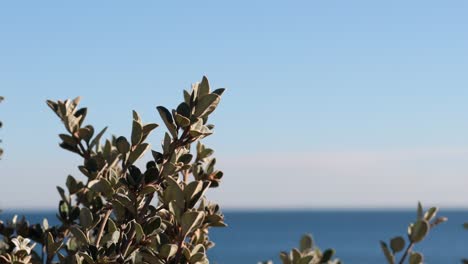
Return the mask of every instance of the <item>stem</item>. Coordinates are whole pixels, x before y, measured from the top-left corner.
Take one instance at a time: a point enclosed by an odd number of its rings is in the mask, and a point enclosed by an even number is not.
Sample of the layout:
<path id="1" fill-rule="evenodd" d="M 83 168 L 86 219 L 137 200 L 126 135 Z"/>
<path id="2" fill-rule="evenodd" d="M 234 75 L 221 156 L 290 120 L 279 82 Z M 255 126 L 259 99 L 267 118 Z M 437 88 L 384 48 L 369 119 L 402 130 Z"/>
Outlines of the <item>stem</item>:
<path id="1" fill-rule="evenodd" d="M 189 178 L 189 170 L 184 170 L 183 173 L 184 182 L 187 184 L 188 184 Z"/>
<path id="2" fill-rule="evenodd" d="M 141 221 L 143 218 L 145 213 L 146 213 L 149 206 L 154 196 L 154 193 L 150 193 L 146 199 L 144 204 L 140 212 L 140 214 L 138 218 L 138 222 L 142 222 Z"/>
<path id="3" fill-rule="evenodd" d="M 109 209 L 106 213 L 103 220 L 102 221 L 98 235 L 96 241 L 96 246 L 99 247 L 99 244 L 101 239 L 103 235 L 105 226 L 112 212 L 112 209 Z"/>
<path id="4" fill-rule="evenodd" d="M 175 152 L 176 149 L 184 145 L 184 140 L 189 134 L 189 130 L 187 127 L 182 134 L 178 140 L 177 138 L 173 146 L 167 154 L 169 155 L 166 158 L 166 159 L 171 156 L 173 152 Z M 141 210 L 141 214 L 140 217 L 142 217 L 147 210 L 151 202 L 154 197 L 154 193 L 150 193 L 152 194 L 149 194 L 146 200 L 144 205 Z M 159 178 L 157 182 L 158 184 L 164 179 Z M 162 169 L 160 172 L 160 176 L 162 171 Z M 186 182 L 187 182 L 186 178 L 185 181 Z"/>
<path id="5" fill-rule="evenodd" d="M 181 259 L 182 248 L 184 240 L 184 237 L 181 236 L 181 238 L 178 244 L 178 248 L 174 259 L 176 264 L 179 263 L 180 257 Z"/>
<path id="6" fill-rule="evenodd" d="M 125 260 L 128 251 L 136 234 L 135 235 L 135 231 L 134 230 L 131 234 L 131 235 L 125 246 L 123 252 L 123 256 Z"/>
<path id="7" fill-rule="evenodd" d="M 411 242 L 408 246 L 403 255 L 399 263 L 399 264 L 403 264 L 408 254 L 412 249 L 413 245 L 414 247 L 414 242 Z"/>

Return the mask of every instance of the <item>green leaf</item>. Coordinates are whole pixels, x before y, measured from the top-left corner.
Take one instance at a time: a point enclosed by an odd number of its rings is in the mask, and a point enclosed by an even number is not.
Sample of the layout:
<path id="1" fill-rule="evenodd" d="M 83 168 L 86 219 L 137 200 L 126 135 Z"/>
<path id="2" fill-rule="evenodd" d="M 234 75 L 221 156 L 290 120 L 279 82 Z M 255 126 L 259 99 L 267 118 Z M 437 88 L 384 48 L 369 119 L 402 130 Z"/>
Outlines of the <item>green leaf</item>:
<path id="1" fill-rule="evenodd" d="M 70 230 L 72 234 L 77 240 L 79 242 L 83 245 L 87 245 L 89 242 L 87 237 L 82 230 L 75 226 L 74 226 L 70 228 Z"/>
<path id="2" fill-rule="evenodd" d="M 321 263 L 329 263 L 327 262 L 331 260 L 331 259 L 335 253 L 336 252 L 332 249 L 328 249 L 324 251 L 322 256 L 320 264 Z"/>
<path id="3" fill-rule="evenodd" d="M 147 169 L 147 170 L 144 174 L 145 179 L 145 183 L 152 183 L 158 179 L 159 177 L 159 170 L 155 167 L 151 167 Z"/>
<path id="4" fill-rule="evenodd" d="M 150 147 L 148 143 L 144 143 L 137 145 L 133 151 L 130 154 L 127 160 L 127 166 L 134 164 L 138 159 L 142 157 L 149 148 Z"/>
<path id="5" fill-rule="evenodd" d="M 107 127 L 104 128 L 104 129 L 99 132 L 91 142 L 89 148 L 92 149 L 94 147 L 96 147 L 96 150 L 99 146 L 99 143 L 101 138 L 107 129 Z"/>
<path id="6" fill-rule="evenodd" d="M 203 126 L 203 122 L 201 118 L 198 118 L 198 120 L 190 126 L 190 133 L 193 137 L 206 136 L 212 134 L 212 131 L 208 129 L 204 124 Z"/>
<path id="7" fill-rule="evenodd" d="M 313 247 L 313 239 L 311 235 L 309 234 L 303 235 L 300 241 L 300 248 L 299 248 L 301 252 L 305 252 L 311 250 Z"/>
<path id="8" fill-rule="evenodd" d="M 47 254 L 52 255 L 56 253 L 60 248 L 62 245 L 62 243 L 60 242 L 55 242 L 53 237 L 51 233 L 49 232 L 47 232 Z"/>
<path id="9" fill-rule="evenodd" d="M 430 224 L 425 220 L 418 220 L 414 225 L 410 226 L 410 232 L 409 237 L 411 241 L 415 243 L 419 242 L 424 239 L 424 238 L 428 233 L 430 228 Z"/>
<path id="10" fill-rule="evenodd" d="M 132 129 L 131 138 L 132 146 L 135 146 L 140 143 L 143 135 L 142 129 L 143 130 L 142 124 L 137 121 L 134 120 L 132 124 Z"/>
<path id="11" fill-rule="evenodd" d="M 283 264 L 290 264 L 292 263 L 289 258 L 289 255 L 285 252 L 281 252 L 280 255 L 281 261 L 282 259 Z"/>
<path id="12" fill-rule="evenodd" d="M 70 194 L 73 194 L 77 192 L 80 188 L 76 180 L 73 176 L 69 175 L 67 178 L 66 183 L 66 185 L 68 189 Z"/>
<path id="13" fill-rule="evenodd" d="M 142 188 L 142 189 L 139 193 L 140 195 L 144 195 L 152 193 L 154 193 L 158 190 L 157 189 L 155 186 L 151 185 L 147 185 Z"/>
<path id="14" fill-rule="evenodd" d="M 215 90 L 214 89 L 213 94 L 216 94 L 220 96 L 224 93 L 225 89 L 226 88 L 220 88 Z"/>
<path id="15" fill-rule="evenodd" d="M 81 226 L 86 229 L 90 228 L 93 224 L 93 216 L 91 212 L 87 207 L 82 207 L 84 208 L 81 208 L 79 217 Z"/>
<path id="16" fill-rule="evenodd" d="M 133 224 L 135 228 L 135 238 L 137 243 L 140 243 L 141 241 L 144 237 L 144 232 L 142 226 L 136 222 L 133 222 Z"/>
<path id="17" fill-rule="evenodd" d="M 149 219 L 147 223 L 143 227 L 144 233 L 148 236 L 152 236 L 150 235 L 156 234 L 157 230 L 161 227 L 162 221 L 160 217 L 159 216 L 155 216 L 155 217 Z"/>
<path id="18" fill-rule="evenodd" d="M 124 154 L 128 153 L 130 150 L 130 144 L 125 137 L 121 136 L 116 139 L 116 146 L 119 153 Z"/>
<path id="19" fill-rule="evenodd" d="M 167 180 L 167 187 L 163 195 L 164 201 L 167 206 L 171 201 L 175 201 L 176 205 L 179 209 L 183 209 L 185 205 L 184 194 L 184 193 L 178 183 L 172 177 L 168 177 Z"/>
<path id="20" fill-rule="evenodd" d="M 178 248 L 177 245 L 173 244 L 163 244 L 160 249 L 160 256 L 165 259 L 168 259 L 172 257 L 176 254 Z"/>
<path id="21" fill-rule="evenodd" d="M 97 192 L 103 193 L 106 196 L 108 196 L 112 194 L 113 192 L 112 186 L 108 180 L 104 178 L 102 178 L 98 180 L 93 180 L 89 182 L 89 188 Z"/>
<path id="22" fill-rule="evenodd" d="M 50 107 L 53 112 L 54 112 L 58 115 L 57 111 L 58 109 L 58 104 L 55 102 L 51 100 L 46 100 L 46 104 Z M 4 100 L 3 99 L 3 97 L 2 97 L 0 101 Z"/>
<path id="23" fill-rule="evenodd" d="M 82 127 L 81 126 L 85 119 L 87 114 L 87 108 L 82 108 L 78 110 L 74 113 L 74 115 L 77 119 L 78 121 L 79 119 L 78 127 Z M 78 132 L 79 134 L 79 129 Z"/>
<path id="24" fill-rule="evenodd" d="M 62 140 L 62 141 L 71 146 L 74 146 L 78 144 L 78 141 L 73 137 L 69 135 L 65 134 L 59 134 L 59 136 Z"/>
<path id="25" fill-rule="evenodd" d="M 70 112 L 73 112 L 79 104 L 80 100 L 81 102 L 81 97 L 79 96 L 77 97 L 72 100 L 68 102 L 70 102 L 69 105 Z"/>
<path id="26" fill-rule="evenodd" d="M 48 230 L 49 228 L 49 224 L 47 219 L 45 218 L 44 217 L 42 224 L 42 226 L 44 230 Z M 0 212 L 1 214 L 1 210 Z"/>
<path id="27" fill-rule="evenodd" d="M 179 105 L 176 110 L 177 113 L 182 116 L 188 118 L 190 118 L 191 114 L 191 110 L 189 105 L 186 103 L 184 102 L 180 104 Z"/>
<path id="28" fill-rule="evenodd" d="M 117 244 L 119 240 L 120 236 L 120 232 L 118 231 L 113 231 L 106 233 L 102 238 L 99 246 L 101 246 L 105 245 L 109 246 L 112 244 Z"/>
<path id="29" fill-rule="evenodd" d="M 420 202 L 418 202 L 417 211 L 417 218 L 418 220 L 423 218 L 423 210 L 422 206 Z"/>
<path id="30" fill-rule="evenodd" d="M 426 221 L 430 221 L 436 216 L 438 209 L 437 207 L 432 207 L 424 214 L 424 218 Z"/>
<path id="31" fill-rule="evenodd" d="M 394 253 L 395 253 L 399 252 L 403 250 L 405 246 L 405 240 L 400 236 L 393 238 L 390 242 L 390 246 L 393 252 Z"/>
<path id="32" fill-rule="evenodd" d="M 114 198 L 124 206 L 128 209 L 130 210 L 134 210 L 132 201 L 131 200 L 126 194 L 121 193 L 117 193 Z"/>
<path id="33" fill-rule="evenodd" d="M 216 94 L 209 94 L 203 97 L 204 98 L 199 99 L 197 104 L 195 107 L 195 111 L 194 115 L 198 117 L 204 117 L 208 115 L 213 112 L 216 108 L 220 100 L 220 96 Z"/>
<path id="34" fill-rule="evenodd" d="M 210 89 L 208 80 L 206 76 L 203 76 L 202 79 L 203 80 L 199 83 L 197 92 L 197 96 L 199 100 L 210 93 Z"/>
<path id="35" fill-rule="evenodd" d="M 313 264 L 312 259 L 313 261 L 314 256 L 310 255 L 306 255 L 308 256 L 304 256 L 300 257 L 300 258 L 297 262 L 297 264 Z M 268 262 L 267 264 L 269 264 Z"/>
<path id="36" fill-rule="evenodd" d="M 206 259 L 206 257 L 205 253 L 203 253 L 199 252 L 194 254 L 190 257 L 189 262 L 192 263 L 205 263 L 201 261 L 207 260 Z"/>
<path id="37" fill-rule="evenodd" d="M 190 125 L 190 119 L 178 114 L 179 113 L 175 113 L 175 120 L 178 126 L 181 127 L 186 127 Z"/>
<path id="38" fill-rule="evenodd" d="M 166 132 L 164 136 L 164 138 L 162 144 L 162 148 L 164 153 L 169 153 L 170 147 L 172 141 L 170 136 L 169 133 Z"/>
<path id="39" fill-rule="evenodd" d="M 153 157 L 154 161 L 158 164 L 162 163 L 164 155 L 160 152 L 158 152 L 153 150 L 152 149 L 151 154 Z"/>
<path id="40" fill-rule="evenodd" d="M 380 244 L 383 252 L 385 256 L 388 263 L 389 264 L 395 264 L 395 260 L 394 256 L 390 251 L 386 243 L 382 241 L 380 241 Z"/>
<path id="41" fill-rule="evenodd" d="M 59 186 L 56 186 L 57 189 L 63 201 L 69 204 L 70 202 L 70 197 L 66 195 L 64 189 Z"/>
<path id="42" fill-rule="evenodd" d="M 116 231 L 118 231 L 117 225 L 115 223 L 111 218 L 108 218 L 106 225 L 107 227 L 107 232 L 110 233 Z"/>
<path id="43" fill-rule="evenodd" d="M 191 252 L 191 254 L 201 253 L 205 254 L 206 252 L 206 248 L 202 245 L 204 244 L 198 244 L 194 246 Z"/>
<path id="44" fill-rule="evenodd" d="M 151 132 L 159 126 L 159 125 L 154 123 L 150 123 L 145 125 L 144 124 L 142 132 L 143 134 L 141 141 L 144 141 Z"/>
<path id="45" fill-rule="evenodd" d="M 69 207 L 67 203 L 65 201 L 61 200 L 59 203 L 59 214 L 61 218 L 65 220 L 66 219 L 68 218 L 69 212 Z"/>
<path id="46" fill-rule="evenodd" d="M 297 263 L 301 258 L 302 256 L 299 250 L 295 248 L 293 248 L 291 252 L 293 263 Z"/>
<path id="47" fill-rule="evenodd" d="M 184 190 L 184 195 L 187 209 L 188 208 L 193 208 L 195 205 L 204 194 L 210 185 L 210 181 L 193 181 L 186 186 Z"/>
<path id="48" fill-rule="evenodd" d="M 184 154 L 179 157 L 178 162 L 183 162 L 181 163 L 187 164 L 192 160 L 193 156 L 192 154 L 186 153 L 188 154 Z"/>
<path id="49" fill-rule="evenodd" d="M 162 106 L 158 106 L 157 109 L 163 121 L 174 139 L 178 137 L 177 129 L 172 116 L 168 109 Z"/>
<path id="50" fill-rule="evenodd" d="M 184 101 L 186 104 L 190 104 L 190 100 L 191 96 L 189 92 L 185 90 L 183 92 Z"/>
<path id="51" fill-rule="evenodd" d="M 141 118 L 138 113 L 134 110 L 132 110 L 132 112 L 133 120 L 138 122 L 141 123 Z"/>
<path id="52" fill-rule="evenodd" d="M 91 139 L 94 134 L 94 127 L 90 125 L 88 125 L 83 128 L 80 129 L 78 133 L 81 139 L 85 140 L 88 143 L 88 145 Z"/>
<path id="53" fill-rule="evenodd" d="M 422 254 L 421 254 L 417 252 L 412 252 L 409 258 L 409 263 L 412 264 L 422 264 L 423 262 L 423 258 Z"/>
<path id="54" fill-rule="evenodd" d="M 198 211 L 193 211 L 189 212 L 185 212 L 182 216 L 182 225 L 181 223 L 182 229 L 182 234 L 184 237 L 196 229 L 198 226 L 202 224 L 204 217 L 204 212 Z"/>
<path id="55" fill-rule="evenodd" d="M 431 224 L 431 228 L 436 226 L 449 220 L 448 219 L 447 217 L 439 217 L 435 219 Z"/>

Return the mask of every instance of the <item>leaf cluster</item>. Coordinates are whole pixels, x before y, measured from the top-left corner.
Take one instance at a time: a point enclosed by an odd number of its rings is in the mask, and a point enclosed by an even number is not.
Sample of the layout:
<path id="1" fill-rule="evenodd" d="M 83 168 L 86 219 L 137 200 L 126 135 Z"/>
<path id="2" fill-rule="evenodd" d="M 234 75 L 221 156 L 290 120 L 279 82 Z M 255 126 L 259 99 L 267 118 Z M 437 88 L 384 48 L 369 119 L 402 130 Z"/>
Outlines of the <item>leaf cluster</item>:
<path id="1" fill-rule="evenodd" d="M 339 264 L 343 263 L 338 259 L 333 259 L 335 252 L 333 249 L 327 249 L 322 252 L 315 244 L 313 239 L 311 235 L 307 234 L 300 239 L 299 248 L 294 248 L 289 252 L 281 252 L 280 255 L 283 264 Z M 273 261 L 266 261 L 265 262 L 261 262 L 258 264 L 273 264 Z"/>
<path id="2" fill-rule="evenodd" d="M 424 213 L 421 203 L 418 203 L 416 221 L 408 226 L 407 237 L 407 243 L 404 237 L 398 236 L 391 239 L 389 244 L 383 241 L 380 242 L 382 250 L 388 263 L 393 264 L 397 263 L 396 258 L 397 253 L 402 253 L 399 263 L 403 264 L 408 257 L 408 263 L 413 264 L 420 264 L 424 262 L 424 258 L 422 253 L 413 250 L 414 245 L 423 241 L 429 234 L 430 230 L 442 223 L 447 221 L 447 217 L 436 217 L 438 209 L 437 207 L 431 207 Z"/>

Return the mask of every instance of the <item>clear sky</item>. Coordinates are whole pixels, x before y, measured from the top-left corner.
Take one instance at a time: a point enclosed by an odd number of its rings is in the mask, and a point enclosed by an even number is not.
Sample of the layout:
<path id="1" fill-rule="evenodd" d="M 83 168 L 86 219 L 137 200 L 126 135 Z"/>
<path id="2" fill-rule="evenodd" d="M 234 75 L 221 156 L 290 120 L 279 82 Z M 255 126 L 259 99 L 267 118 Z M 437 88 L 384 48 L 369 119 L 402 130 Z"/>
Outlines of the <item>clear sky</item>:
<path id="1" fill-rule="evenodd" d="M 68 174 L 77 175 L 78 158 L 58 147 L 58 135 L 65 130 L 44 103 L 46 99 L 62 99 L 82 95 L 82 104 L 89 107 L 88 122 L 98 127 L 109 126 L 108 135 L 130 135 L 131 110 L 136 109 L 145 121 L 161 122 L 155 108 L 158 104 L 174 108 L 182 97 L 182 90 L 206 74 L 213 86 L 229 88 L 212 120 L 217 125 L 216 133 L 205 143 L 217 151 L 219 167 L 225 171 L 224 183 L 208 196 L 228 208 L 406 207 L 414 207 L 417 200 L 430 204 L 453 207 L 468 207 L 468 15 L 468 1 L 220 1 L 4 1 L 0 2 L 0 94 L 7 98 L 0 106 L 0 118 L 5 124 L 0 134 L 6 154 L 0 164 L 0 208 L 55 207 L 59 198 L 54 186 L 63 185 Z M 154 148 L 159 148 L 162 128 L 150 138 Z"/>

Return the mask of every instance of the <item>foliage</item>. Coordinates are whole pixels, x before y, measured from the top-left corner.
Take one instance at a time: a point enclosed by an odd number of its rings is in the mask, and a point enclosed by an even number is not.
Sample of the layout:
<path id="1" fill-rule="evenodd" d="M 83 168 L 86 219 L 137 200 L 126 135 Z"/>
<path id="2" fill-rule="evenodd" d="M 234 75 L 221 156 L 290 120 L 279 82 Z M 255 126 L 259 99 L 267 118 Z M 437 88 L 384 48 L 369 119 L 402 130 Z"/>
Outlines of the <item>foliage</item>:
<path id="1" fill-rule="evenodd" d="M 220 102 L 224 89 L 211 90 L 207 78 L 203 77 L 202 81 L 193 85 L 191 91 L 184 91 L 184 100 L 173 111 L 158 105 L 157 110 L 167 130 L 164 136 L 160 150 L 151 150 L 152 159 L 142 166 L 140 160 L 151 148 L 146 140 L 152 131 L 159 126 L 154 123 L 144 123 L 137 112 L 133 112 L 132 128 L 130 137 L 116 136 L 102 140 L 107 127 L 96 133 L 93 126 L 84 124 L 88 108 L 78 108 L 80 99 L 46 102 L 64 124 L 66 133 L 60 134 L 60 147 L 81 157 L 83 163 L 77 167 L 82 175 L 83 181 L 69 175 L 66 180 L 66 189 L 57 186 L 60 197 L 57 216 L 61 224 L 50 227 L 46 219 L 40 224 L 30 224 L 24 217 L 20 219 L 16 216 L 10 221 L 0 223 L 0 233 L 3 239 L 0 243 L 0 263 L 22 264 L 57 263 L 77 263 L 82 264 L 115 263 L 208 264 L 207 251 L 215 245 L 209 238 L 209 228 L 214 227 L 225 227 L 224 218 L 218 205 L 208 202 L 205 197 L 206 190 L 219 186 L 224 173 L 216 169 L 216 160 L 213 156 L 213 150 L 202 144 L 201 140 L 213 133 L 214 125 L 208 123 L 208 119 Z M 437 208 L 433 207 L 424 212 L 419 202 L 416 222 L 409 225 L 407 241 L 401 236 L 392 238 L 389 243 L 379 242 L 389 264 L 396 264 L 396 255 L 401 253 L 400 264 L 408 260 L 410 264 L 423 263 L 423 255 L 413 250 L 414 245 L 423 241 L 432 228 L 446 221 L 445 217 L 436 218 Z M 310 234 L 301 238 L 299 247 L 279 254 L 283 264 L 338 264 L 343 262 L 333 258 L 335 252 L 332 248 L 322 251 L 316 247 Z M 273 264 L 272 260 L 260 263 Z"/>
<path id="2" fill-rule="evenodd" d="M 406 241 L 403 237 L 399 236 L 392 238 L 389 243 L 390 247 L 383 241 L 381 241 L 381 247 L 386 259 L 389 264 L 396 264 L 396 253 L 402 253 L 401 260 L 397 263 L 403 264 L 406 258 L 409 257 L 409 264 L 418 264 L 423 263 L 424 259 L 422 254 L 413 250 L 414 245 L 424 240 L 429 233 L 431 229 L 442 223 L 447 221 L 447 217 L 436 217 L 438 209 L 436 207 L 432 207 L 425 212 L 423 210 L 421 203 L 418 203 L 416 223 L 411 223 L 408 228 L 408 234 L 407 238 L 408 242 L 406 249 L 405 248 Z"/>
<path id="3" fill-rule="evenodd" d="M 337 259 L 332 259 L 335 252 L 333 249 L 328 249 L 322 252 L 320 249 L 315 246 L 313 239 L 311 235 L 306 234 L 300 239 L 299 249 L 295 248 L 290 251 L 289 253 L 285 252 L 281 252 L 280 255 L 283 264 L 318 264 L 322 263 L 335 264 L 341 264 L 341 261 Z M 267 261 L 265 262 L 261 262 L 258 264 L 273 264 L 273 261 Z"/>
<path id="4" fill-rule="evenodd" d="M 184 101 L 171 111 L 161 105 L 157 109 L 168 131 L 164 136 L 161 150 L 151 150 L 152 158 L 143 168 L 136 163 L 151 149 L 146 140 L 148 135 L 159 126 L 154 123 L 144 123 L 137 113 L 133 112 L 131 137 L 117 136 L 100 143 L 106 128 L 96 133 L 92 125 L 84 125 L 87 109 L 78 107 L 80 99 L 60 101 L 47 101 L 48 106 L 52 109 L 64 124 L 67 133 L 60 134 L 61 147 L 80 156 L 84 162 L 78 167 L 84 178 L 84 182 L 69 175 L 66 181 L 67 190 L 57 186 L 60 197 L 57 216 L 61 223 L 56 226 L 49 226 L 46 219 L 42 225 L 29 223 L 24 219 L 0 223 L 0 231 L 4 239 L 0 252 L 0 263 L 184 263 L 199 264 L 208 263 L 206 252 L 215 245 L 209 238 L 209 228 L 226 226 L 218 205 L 208 202 L 204 195 L 208 189 L 219 186 L 223 173 L 215 168 L 216 160 L 213 156 L 213 150 L 202 144 L 200 140 L 212 134 L 214 126 L 208 123 L 208 119 L 217 106 L 225 89 L 210 90 L 206 76 L 201 82 L 193 85 L 191 91 L 184 91 Z M 37 243 L 37 251 L 32 250 L 35 245 L 30 242 Z"/>

